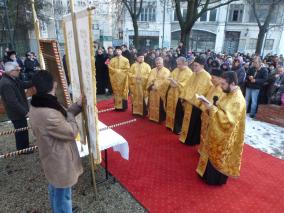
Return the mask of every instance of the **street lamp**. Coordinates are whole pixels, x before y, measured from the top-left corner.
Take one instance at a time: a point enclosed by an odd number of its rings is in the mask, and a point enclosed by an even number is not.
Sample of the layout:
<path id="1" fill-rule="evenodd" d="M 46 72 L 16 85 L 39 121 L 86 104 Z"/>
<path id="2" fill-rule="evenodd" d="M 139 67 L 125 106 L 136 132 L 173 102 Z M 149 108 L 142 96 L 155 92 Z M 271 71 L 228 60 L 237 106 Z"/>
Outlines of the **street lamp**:
<path id="1" fill-rule="evenodd" d="M 164 46 L 164 42 L 165 28 L 165 17 L 166 3 L 167 0 L 163 0 L 163 4 L 164 2 L 163 7 L 163 26 L 162 41 L 162 49 Z"/>

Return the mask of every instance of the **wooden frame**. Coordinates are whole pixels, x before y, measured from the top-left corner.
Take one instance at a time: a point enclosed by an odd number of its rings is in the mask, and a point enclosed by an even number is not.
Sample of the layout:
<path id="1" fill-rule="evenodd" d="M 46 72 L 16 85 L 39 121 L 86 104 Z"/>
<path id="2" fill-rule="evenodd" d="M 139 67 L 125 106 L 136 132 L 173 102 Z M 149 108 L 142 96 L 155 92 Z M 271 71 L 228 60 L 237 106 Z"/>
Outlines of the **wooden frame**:
<path id="1" fill-rule="evenodd" d="M 58 44 L 56 40 L 50 40 L 40 39 L 39 42 L 40 43 L 40 47 L 44 60 L 45 66 L 48 71 L 52 73 L 54 79 L 58 84 L 56 94 L 57 97 L 59 102 L 66 107 L 68 107 L 71 103 L 70 94 L 69 96 L 68 90 L 68 86 L 64 69 L 63 68 L 62 63 L 59 52 Z"/>

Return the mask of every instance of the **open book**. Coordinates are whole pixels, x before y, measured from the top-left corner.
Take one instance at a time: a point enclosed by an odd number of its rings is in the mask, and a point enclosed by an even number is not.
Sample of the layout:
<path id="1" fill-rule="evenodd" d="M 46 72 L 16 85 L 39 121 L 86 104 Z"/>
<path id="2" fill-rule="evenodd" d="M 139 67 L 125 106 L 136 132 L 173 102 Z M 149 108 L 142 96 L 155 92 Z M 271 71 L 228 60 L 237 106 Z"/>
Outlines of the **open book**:
<path id="1" fill-rule="evenodd" d="M 199 100 L 208 104 L 212 104 L 211 103 L 208 99 L 205 99 L 207 98 L 202 95 L 200 95 L 196 94 L 196 98 Z"/>

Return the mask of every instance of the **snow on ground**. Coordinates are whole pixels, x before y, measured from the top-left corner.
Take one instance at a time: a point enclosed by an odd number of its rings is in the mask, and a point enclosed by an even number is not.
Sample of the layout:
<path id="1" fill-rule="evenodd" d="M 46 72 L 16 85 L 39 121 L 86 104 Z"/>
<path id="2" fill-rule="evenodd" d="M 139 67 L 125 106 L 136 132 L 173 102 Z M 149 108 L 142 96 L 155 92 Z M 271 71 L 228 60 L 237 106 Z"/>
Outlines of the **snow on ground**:
<path id="1" fill-rule="evenodd" d="M 284 128 L 278 126 L 263 122 L 255 120 L 251 118 L 247 117 L 246 124 L 245 143 L 255 148 L 272 155 L 280 159 L 284 159 Z"/>

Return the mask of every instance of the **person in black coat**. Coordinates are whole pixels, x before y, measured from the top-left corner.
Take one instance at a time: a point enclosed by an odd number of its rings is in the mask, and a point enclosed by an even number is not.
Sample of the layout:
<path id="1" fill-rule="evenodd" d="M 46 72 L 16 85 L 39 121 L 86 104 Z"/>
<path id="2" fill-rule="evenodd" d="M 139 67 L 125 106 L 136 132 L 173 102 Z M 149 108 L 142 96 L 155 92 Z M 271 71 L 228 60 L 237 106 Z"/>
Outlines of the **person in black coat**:
<path id="1" fill-rule="evenodd" d="M 31 80 L 33 75 L 35 72 L 35 63 L 32 58 L 32 54 L 29 52 L 26 53 L 26 58 L 24 62 L 24 68 L 25 66 L 24 75 L 24 80 Z"/>
<path id="2" fill-rule="evenodd" d="M 122 56 L 126 57 L 129 61 L 130 65 L 131 65 L 135 62 L 134 59 L 133 55 L 131 54 L 127 47 L 128 46 L 124 44 L 124 45 L 121 46 L 122 50 Z"/>
<path id="3" fill-rule="evenodd" d="M 243 94 L 245 94 L 245 87 L 246 73 L 245 69 L 243 67 L 243 61 L 242 57 L 238 56 L 240 57 L 235 58 L 232 65 L 232 71 L 236 72 L 238 80 L 238 85 L 240 88 Z"/>
<path id="4" fill-rule="evenodd" d="M 250 109 L 248 112 L 249 113 L 251 118 L 254 118 L 257 112 L 258 102 L 259 96 L 261 91 L 264 87 L 264 85 L 268 78 L 268 70 L 264 67 L 260 66 L 262 62 L 259 56 L 255 56 L 253 60 L 253 66 L 248 70 L 246 80 L 246 98 L 247 106 L 250 106 Z M 250 104 L 251 100 L 251 106 Z"/>
<path id="5" fill-rule="evenodd" d="M 98 49 L 95 62 L 96 70 L 97 89 L 97 94 L 105 94 L 106 92 L 107 84 L 107 80 L 108 68 L 106 64 L 106 61 L 107 59 L 103 52 L 103 50 L 102 48 L 98 48 Z"/>
<path id="6" fill-rule="evenodd" d="M 15 62 L 5 62 L 5 72 L 0 82 L 0 95 L 2 100 L 9 119 L 11 120 L 13 124 L 15 129 L 24 128 L 28 126 L 26 117 L 27 117 L 29 111 L 29 107 L 25 93 L 25 89 L 32 87 L 32 82 L 24 82 L 19 79 L 20 69 L 19 65 Z M 22 131 L 15 134 L 16 142 L 16 146 L 17 150 L 25 149 L 29 147 L 29 138 L 28 131 Z"/>

